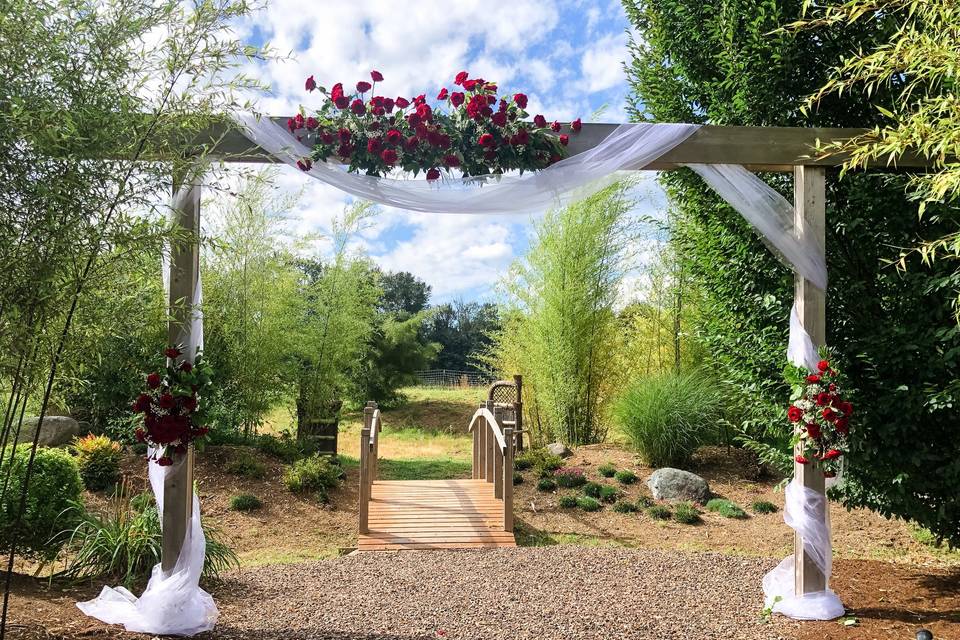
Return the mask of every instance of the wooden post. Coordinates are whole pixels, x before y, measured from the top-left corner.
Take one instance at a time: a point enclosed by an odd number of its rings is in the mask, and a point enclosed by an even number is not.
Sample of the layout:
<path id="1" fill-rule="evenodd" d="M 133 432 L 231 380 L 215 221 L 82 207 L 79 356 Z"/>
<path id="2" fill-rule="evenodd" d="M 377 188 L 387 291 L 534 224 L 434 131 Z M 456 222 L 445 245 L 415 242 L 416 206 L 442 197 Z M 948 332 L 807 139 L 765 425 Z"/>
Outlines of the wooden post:
<path id="1" fill-rule="evenodd" d="M 522 375 L 513 375 L 516 391 L 516 401 L 514 404 L 514 408 L 516 440 L 517 450 L 523 452 L 523 413 L 522 390 Z"/>
<path id="2" fill-rule="evenodd" d="M 485 435 L 486 441 L 485 454 L 486 458 L 485 475 L 487 482 L 494 482 L 494 452 L 497 445 L 496 440 L 492 432 L 491 427 L 485 419 Z M 487 400 L 485 404 L 486 409 L 493 415 L 495 403 L 491 400 Z"/>
<path id="3" fill-rule="evenodd" d="M 513 484 L 514 462 L 514 453 L 513 440 L 514 432 L 512 428 L 506 427 L 504 430 L 504 438 L 506 443 L 506 447 L 504 452 L 503 475 L 503 503 L 504 531 L 508 532 L 512 532 L 513 528 Z"/>
<path id="4" fill-rule="evenodd" d="M 473 437 L 472 477 L 475 480 L 480 478 L 480 455 L 479 448 L 480 442 L 479 435 L 480 431 L 479 426 L 479 422 L 474 424 L 472 437 Z"/>
<path id="5" fill-rule="evenodd" d="M 481 417 L 478 421 L 475 427 L 478 433 L 478 479 L 486 479 L 486 434 L 487 430 L 485 418 Z M 481 408 L 485 407 L 485 403 L 481 403 Z"/>
<path id="6" fill-rule="evenodd" d="M 370 411 L 369 425 L 371 432 L 371 454 L 369 458 L 369 467 L 368 480 L 371 487 L 378 475 L 379 447 L 379 436 L 381 428 L 381 421 L 378 420 L 374 423 L 373 417 L 378 407 L 376 401 L 369 401 L 366 406 L 365 411 L 365 423 L 367 419 L 366 414 L 368 408 Z"/>
<path id="7" fill-rule="evenodd" d="M 361 430 L 359 482 L 359 531 L 362 535 L 368 532 L 369 510 L 369 498 L 371 489 L 368 479 L 370 462 L 369 458 L 370 424 L 372 417 L 372 410 L 369 406 L 364 408 L 364 423 Z"/>
<path id="8" fill-rule="evenodd" d="M 821 256 L 825 256 L 825 168 L 812 166 L 796 166 L 794 170 L 795 232 L 800 239 L 813 239 L 821 252 Z M 825 344 L 825 292 L 798 275 L 795 279 L 795 301 L 800 321 L 817 348 Z M 802 538 L 798 533 L 795 537 L 795 593 L 799 595 L 826 590 L 826 577 L 804 549 Z M 821 494 L 825 493 L 825 481 L 822 471 L 813 465 L 795 463 L 795 477 L 803 486 L 814 490 Z M 801 452 L 798 444 L 795 455 Z M 824 512 L 821 517 L 826 519 L 828 513 Z"/>
<path id="9" fill-rule="evenodd" d="M 199 273 L 199 223 L 201 191 L 198 174 L 189 173 L 174 178 L 173 193 L 174 208 L 173 213 L 174 222 L 185 234 L 183 240 L 172 244 L 169 274 L 169 301 L 168 346 L 181 346 L 185 349 L 197 337 L 192 335 L 193 305 L 197 289 Z M 162 523 L 161 567 L 164 572 L 170 572 L 176 565 L 192 519 L 194 450 L 190 445 L 183 464 L 178 464 L 164 477 L 164 489 Z M 192 354 L 184 353 L 177 361 L 192 359 Z"/>

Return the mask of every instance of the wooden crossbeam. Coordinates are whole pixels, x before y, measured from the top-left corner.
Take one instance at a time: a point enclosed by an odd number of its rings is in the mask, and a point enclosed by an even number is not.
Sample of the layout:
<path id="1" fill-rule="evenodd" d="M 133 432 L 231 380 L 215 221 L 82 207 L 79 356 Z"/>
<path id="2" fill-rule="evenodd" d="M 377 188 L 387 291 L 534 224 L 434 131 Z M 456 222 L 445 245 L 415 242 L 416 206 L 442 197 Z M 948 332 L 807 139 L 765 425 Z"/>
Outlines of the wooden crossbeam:
<path id="1" fill-rule="evenodd" d="M 818 157 L 817 145 L 848 139 L 867 130 L 848 128 L 807 128 L 728 126 L 704 125 L 691 136 L 668 152 L 654 163 L 635 169 L 669 170 L 686 163 L 709 163 L 742 164 L 754 170 L 777 171 L 792 171 L 792 167 L 800 165 L 817 166 L 839 166 L 844 161 L 842 157 L 834 156 L 827 158 Z M 214 156 L 229 162 L 269 163 L 278 162 L 270 154 L 253 144 L 239 131 L 225 123 L 212 127 L 197 137 L 198 145 L 205 145 Z M 586 123 L 579 134 L 571 135 L 569 150 L 571 155 L 579 154 L 596 146 L 619 125 L 610 123 Z M 907 156 L 898 160 L 897 167 L 928 167 L 929 162 L 920 157 Z M 284 127 L 288 117 L 272 117 L 272 119 Z M 306 135 L 304 142 L 310 146 L 311 139 Z"/>

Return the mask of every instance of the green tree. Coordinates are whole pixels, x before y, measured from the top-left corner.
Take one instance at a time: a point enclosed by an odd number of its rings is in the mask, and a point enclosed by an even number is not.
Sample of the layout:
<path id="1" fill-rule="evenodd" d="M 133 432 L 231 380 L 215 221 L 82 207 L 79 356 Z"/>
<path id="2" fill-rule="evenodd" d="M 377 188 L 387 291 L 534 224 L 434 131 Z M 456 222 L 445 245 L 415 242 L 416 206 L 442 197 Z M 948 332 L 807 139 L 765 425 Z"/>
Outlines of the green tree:
<path id="1" fill-rule="evenodd" d="M 380 299 L 379 308 L 384 313 L 396 313 L 416 314 L 426 309 L 430 298 L 431 287 L 427 284 L 408 272 L 402 271 L 400 272 L 388 272 L 380 276 L 379 281 L 383 293 Z"/>
<path id="2" fill-rule="evenodd" d="M 483 371 L 476 358 L 488 350 L 491 340 L 490 336 L 501 328 L 498 306 L 492 303 L 466 302 L 461 299 L 453 302 L 440 305 L 434 308 L 426 325 L 426 335 L 429 341 L 437 343 L 441 348 L 434 365 L 439 368 L 461 371 Z"/>
<path id="3" fill-rule="evenodd" d="M 827 342 L 839 349 L 856 395 L 857 414 L 842 501 L 849 506 L 868 506 L 886 515 L 910 518 L 944 536 L 960 541 L 960 509 L 954 497 L 960 489 L 960 444 L 956 438 L 960 337 L 952 318 L 951 301 L 935 283 L 952 272 L 939 262 L 921 270 L 899 273 L 888 265 L 900 258 L 898 247 L 911 246 L 924 237 L 942 237 L 952 226 L 941 217 L 918 218 L 918 206 L 905 196 L 906 178 L 875 173 L 827 171 L 827 256 L 831 279 L 828 293 Z M 720 4 L 683 0 L 625 0 L 624 7 L 637 35 L 631 42 L 627 72 L 633 88 L 631 115 L 640 120 L 706 122 L 725 125 L 870 126 L 884 119 L 874 104 L 890 106 L 895 87 L 883 86 L 871 94 L 824 95 L 816 110 L 804 111 L 805 97 L 819 90 L 845 56 L 885 41 L 892 32 L 889 20 L 863 21 L 829 30 L 828 37 L 814 31 L 786 32 L 780 28 L 801 17 L 801 0 L 734 0 Z M 688 171 L 675 171 L 661 177 L 677 215 L 671 232 L 685 271 L 698 290 L 696 332 L 735 391 L 743 392 L 734 417 L 752 446 L 789 469 L 788 427 L 782 411 L 789 393 L 781 379 L 794 276 L 777 263 L 744 222 Z M 787 192 L 790 178 L 770 175 L 770 184 Z"/>
<path id="4" fill-rule="evenodd" d="M 509 300 L 502 329 L 494 334 L 494 342 L 485 360 L 496 370 L 506 375 L 517 373 L 524 375 L 525 409 L 529 414 L 524 426 L 532 430 L 533 440 L 541 442 L 557 439 L 573 445 L 600 442 L 606 433 L 606 412 L 617 376 L 614 356 L 617 326 L 614 306 L 635 237 L 628 216 L 632 203 L 622 182 L 560 210 L 551 211 L 536 225 L 535 236 L 525 260 L 514 264 L 503 288 Z"/>
<path id="5" fill-rule="evenodd" d="M 394 405 L 404 400 L 398 389 L 416 383 L 415 372 L 429 367 L 437 356 L 440 346 L 425 339 L 422 328 L 430 312 L 421 312 L 413 315 L 404 313 L 394 314 L 381 314 L 368 344 L 368 354 L 359 373 L 359 393 L 355 400 L 360 401 L 373 400 L 384 406 Z"/>

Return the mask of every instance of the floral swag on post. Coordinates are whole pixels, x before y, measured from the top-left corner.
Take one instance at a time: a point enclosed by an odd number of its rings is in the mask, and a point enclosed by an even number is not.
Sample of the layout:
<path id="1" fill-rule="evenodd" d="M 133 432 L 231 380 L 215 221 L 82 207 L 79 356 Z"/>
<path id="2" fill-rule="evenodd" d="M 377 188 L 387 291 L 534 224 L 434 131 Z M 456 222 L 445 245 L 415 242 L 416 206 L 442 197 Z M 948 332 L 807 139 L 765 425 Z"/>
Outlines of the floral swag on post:
<path id="1" fill-rule="evenodd" d="M 361 172 L 378 177 L 398 168 L 415 176 L 422 170 L 430 181 L 439 179 L 442 171 L 459 170 L 463 176 L 495 175 L 514 170 L 521 172 L 542 169 L 564 158 L 570 134 L 581 131 L 581 119 L 576 119 L 565 128 L 557 120 L 549 124 L 543 115 L 537 114 L 531 122 L 526 120 L 528 99 L 524 93 L 516 93 L 510 98 L 499 97 L 497 84 L 480 78 L 471 79 L 465 70 L 456 75 L 453 84 L 463 90 L 442 88 L 435 98 L 440 103 L 431 107 L 424 93 L 411 98 L 375 95 L 376 84 L 384 79 L 376 69 L 370 73 L 372 82 L 356 82 L 356 92 L 346 93 L 341 82 L 329 91 L 315 82 L 313 75 L 306 79 L 306 91 L 318 90 L 326 98 L 315 115 L 306 116 L 303 111 L 288 120 L 287 127 L 300 140 L 308 134 L 314 142 L 312 157 L 298 160 L 300 170 L 309 171 L 314 162 L 333 158 L 347 165 L 350 172 Z"/>
<path id="2" fill-rule="evenodd" d="M 790 365 L 786 371 L 786 377 L 793 387 L 792 401 L 787 413 L 790 422 L 800 427 L 794 435 L 793 444 L 801 444 L 803 452 L 796 455 L 795 461 L 802 464 L 817 463 L 827 478 L 835 477 L 840 469 L 840 458 L 849 451 L 849 421 L 853 411 L 853 405 L 842 398 L 841 379 L 840 372 L 825 358 L 819 361 L 816 372 L 811 373 L 807 369 Z"/>
<path id="3" fill-rule="evenodd" d="M 151 457 L 160 467 L 173 465 L 173 454 L 184 455 L 189 444 L 205 436 L 208 432 L 198 398 L 198 392 L 210 384 L 210 369 L 199 353 L 193 364 L 185 361 L 177 364 L 175 359 L 182 355 L 181 349 L 170 347 L 163 352 L 167 360 L 165 366 L 146 375 L 147 390 L 138 396 L 132 407 L 134 412 L 144 414 L 144 426 L 136 429 L 136 438 L 150 447 Z"/>

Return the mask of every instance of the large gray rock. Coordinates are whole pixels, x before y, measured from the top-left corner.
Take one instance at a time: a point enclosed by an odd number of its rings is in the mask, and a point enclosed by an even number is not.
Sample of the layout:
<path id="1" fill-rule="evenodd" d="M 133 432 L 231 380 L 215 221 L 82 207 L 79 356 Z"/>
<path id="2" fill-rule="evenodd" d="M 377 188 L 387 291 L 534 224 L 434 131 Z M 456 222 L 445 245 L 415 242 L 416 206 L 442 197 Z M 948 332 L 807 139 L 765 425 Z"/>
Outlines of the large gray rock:
<path id="1" fill-rule="evenodd" d="M 701 477 L 688 471 L 668 467 L 656 470 L 648 480 L 647 484 L 656 500 L 687 500 L 700 503 L 704 503 L 709 499 L 710 491 L 707 481 Z"/>
<path id="2" fill-rule="evenodd" d="M 53 447 L 64 446 L 70 443 L 79 435 L 80 427 L 77 421 L 68 416 L 46 416 L 42 424 L 38 441 L 40 445 Z M 16 443 L 32 443 L 36 433 L 39 420 L 39 417 L 26 417 L 23 421 Z"/>
<path id="3" fill-rule="evenodd" d="M 562 457 L 567 457 L 572 453 L 568 447 L 561 442 L 554 442 L 546 446 L 546 449 L 550 454 Z"/>

